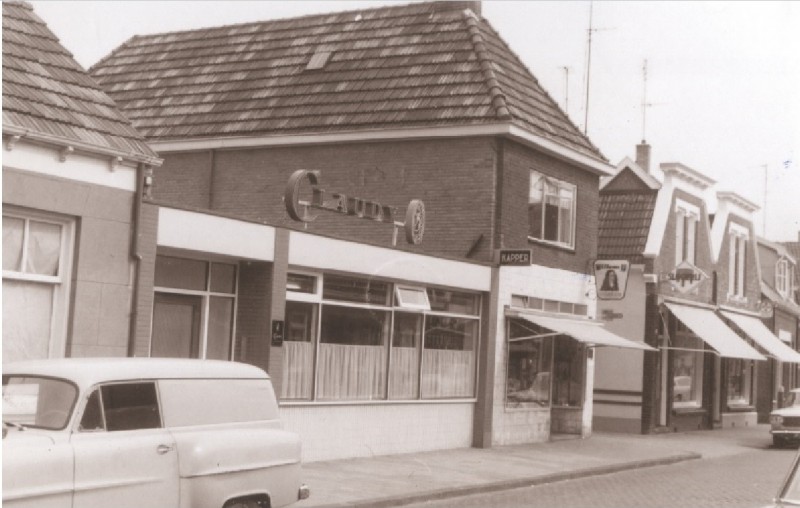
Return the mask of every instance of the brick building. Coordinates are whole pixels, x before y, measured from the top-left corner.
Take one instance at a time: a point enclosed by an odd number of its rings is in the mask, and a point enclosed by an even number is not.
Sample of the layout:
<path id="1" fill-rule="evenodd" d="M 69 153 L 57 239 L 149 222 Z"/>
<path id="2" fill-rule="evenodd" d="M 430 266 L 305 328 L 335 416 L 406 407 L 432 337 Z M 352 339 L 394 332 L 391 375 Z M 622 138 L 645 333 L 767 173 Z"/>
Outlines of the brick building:
<path id="1" fill-rule="evenodd" d="M 130 275 L 138 273 L 141 250 L 137 235 L 140 197 L 147 191 L 148 173 L 161 162 L 114 104 L 25 2 L 3 2 L 3 361 L 66 356 L 123 356 L 128 354 L 137 289 Z"/>
<path id="2" fill-rule="evenodd" d="M 607 322 L 607 327 L 627 338 L 641 337 L 659 353 L 600 351 L 596 359 L 594 427 L 608 430 L 649 433 L 659 429 L 684 430 L 756 424 L 756 405 L 772 396 L 760 393 L 761 377 L 774 363 L 795 364 L 800 361 L 798 353 L 784 344 L 760 323 L 760 295 L 758 257 L 752 221 L 753 204 L 735 194 L 724 192 L 717 193 L 717 212 L 710 217 L 703 197 L 714 181 L 680 163 L 660 164 L 665 180 L 659 183 L 649 172 L 649 145 L 641 144 L 637 146 L 637 162 L 626 159 L 619 164 L 617 174 L 603 183 L 601 195 L 598 265 L 624 264 L 628 268 L 627 287 L 623 296 L 598 301 L 598 315 Z"/>
<path id="3" fill-rule="evenodd" d="M 312 446 L 311 458 L 473 445 L 486 446 L 547 440 L 553 431 L 584 436 L 590 434 L 594 345 L 650 349 L 640 341 L 626 341 L 595 323 L 591 261 L 595 258 L 599 178 L 611 170 L 601 153 L 573 124 L 480 13 L 480 2 L 434 2 L 134 37 L 92 68 L 91 72 L 165 160 L 155 176 L 151 235 L 156 243 L 153 326 L 135 336 L 136 353 L 207 357 L 231 344 L 232 359 L 254 362 L 270 371 L 278 388 L 283 416 Z M 297 170 L 319 170 L 319 178 L 301 180 L 304 199 L 310 201 L 309 183 L 325 189 L 327 199 L 316 207 L 342 211 L 366 201 L 401 210 L 417 199 L 426 205 L 423 242 L 392 245 L 392 224 L 318 210 L 316 220 L 300 223 L 287 215 L 287 182 Z M 213 273 L 215 263 L 239 283 L 214 292 L 208 284 L 188 289 L 188 272 Z M 274 228 L 274 244 L 240 255 L 266 228 Z M 202 322 L 214 298 L 228 298 L 211 326 Z M 332 450 L 326 421 L 335 421 L 341 447 Z M 274 322 L 285 323 L 287 340 L 271 343 Z M 395 432 L 381 432 L 393 422 L 412 420 L 421 424 Z M 180 240 L 191 221 L 195 243 Z M 231 239 L 224 248 L 202 233 Z M 231 237 L 233 221 L 250 234 Z M 514 266 L 500 262 L 503 251 L 513 254 Z"/>

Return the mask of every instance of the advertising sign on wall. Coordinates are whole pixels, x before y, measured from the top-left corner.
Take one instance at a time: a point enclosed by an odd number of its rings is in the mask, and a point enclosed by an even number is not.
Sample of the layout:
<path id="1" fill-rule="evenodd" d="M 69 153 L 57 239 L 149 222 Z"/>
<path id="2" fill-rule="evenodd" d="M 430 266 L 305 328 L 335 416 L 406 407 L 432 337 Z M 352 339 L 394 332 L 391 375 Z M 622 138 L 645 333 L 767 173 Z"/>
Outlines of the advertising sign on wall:
<path id="1" fill-rule="evenodd" d="M 630 265 L 627 260 L 601 260 L 594 263 L 595 279 L 597 286 L 597 297 L 604 300 L 624 298 L 626 289 Z"/>

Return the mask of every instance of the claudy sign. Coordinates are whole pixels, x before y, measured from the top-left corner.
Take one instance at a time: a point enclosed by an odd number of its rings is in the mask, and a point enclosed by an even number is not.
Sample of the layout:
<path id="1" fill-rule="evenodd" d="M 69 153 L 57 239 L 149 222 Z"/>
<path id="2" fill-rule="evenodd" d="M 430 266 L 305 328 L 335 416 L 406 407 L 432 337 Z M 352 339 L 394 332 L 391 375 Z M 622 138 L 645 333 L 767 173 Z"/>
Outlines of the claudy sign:
<path id="1" fill-rule="evenodd" d="M 595 279 L 597 286 L 597 296 L 601 299 L 620 299 L 624 298 L 630 266 L 628 260 L 603 260 L 594 262 L 595 275 Z"/>
<path id="2" fill-rule="evenodd" d="M 424 203 L 420 200 L 411 200 L 406 210 L 404 223 L 396 220 L 397 208 L 384 205 L 378 202 L 336 192 L 329 192 L 319 187 L 321 172 L 317 170 L 300 170 L 296 171 L 290 176 L 284 195 L 284 200 L 287 212 L 292 219 L 298 221 L 306 223 L 313 221 L 317 216 L 309 213 L 309 208 L 318 209 L 385 223 L 404 228 L 407 242 L 416 245 L 420 244 L 424 235 L 425 215 Z M 312 198 L 310 202 L 299 200 L 301 185 L 307 180 L 311 186 Z"/>

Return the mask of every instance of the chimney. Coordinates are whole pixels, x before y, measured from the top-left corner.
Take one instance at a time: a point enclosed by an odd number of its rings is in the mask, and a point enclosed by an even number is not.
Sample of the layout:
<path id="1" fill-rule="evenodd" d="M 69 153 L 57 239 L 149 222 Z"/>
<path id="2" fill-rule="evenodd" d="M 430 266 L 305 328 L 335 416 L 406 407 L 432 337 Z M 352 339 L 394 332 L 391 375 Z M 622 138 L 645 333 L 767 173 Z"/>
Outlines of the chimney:
<path id="1" fill-rule="evenodd" d="M 636 164 L 646 171 L 648 174 L 650 171 L 650 165 L 651 145 L 647 144 L 644 139 L 640 144 L 636 145 Z"/>

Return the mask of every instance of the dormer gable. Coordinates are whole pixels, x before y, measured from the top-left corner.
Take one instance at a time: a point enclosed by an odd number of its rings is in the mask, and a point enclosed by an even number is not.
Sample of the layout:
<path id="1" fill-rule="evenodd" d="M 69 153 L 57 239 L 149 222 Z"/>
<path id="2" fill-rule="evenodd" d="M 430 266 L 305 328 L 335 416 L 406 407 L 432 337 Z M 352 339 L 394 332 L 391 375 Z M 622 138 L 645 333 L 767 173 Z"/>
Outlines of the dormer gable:
<path id="1" fill-rule="evenodd" d="M 753 225 L 752 215 L 758 206 L 739 195 L 731 192 L 717 192 L 717 210 L 711 237 L 712 249 L 718 275 L 718 300 L 719 304 L 756 311 L 760 294 L 758 253 Z"/>
<path id="2" fill-rule="evenodd" d="M 661 187 L 661 183 L 654 177 L 629 158 L 625 157 L 616 167 L 617 171 L 614 175 L 601 182 L 601 192 L 632 191 L 658 191 Z"/>

